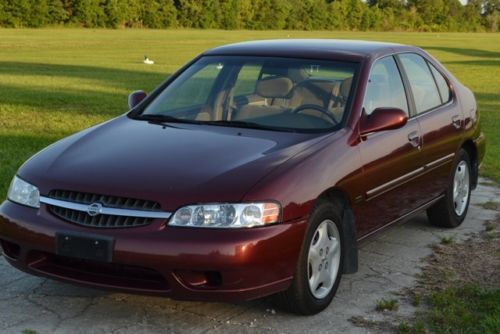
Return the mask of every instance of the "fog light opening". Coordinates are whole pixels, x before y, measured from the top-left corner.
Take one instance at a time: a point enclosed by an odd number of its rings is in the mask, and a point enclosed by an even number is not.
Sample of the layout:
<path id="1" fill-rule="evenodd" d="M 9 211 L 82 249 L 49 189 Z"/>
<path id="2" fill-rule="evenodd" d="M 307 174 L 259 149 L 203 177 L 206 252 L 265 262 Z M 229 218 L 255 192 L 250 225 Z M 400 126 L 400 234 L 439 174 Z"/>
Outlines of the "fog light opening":
<path id="1" fill-rule="evenodd" d="M 208 271 L 204 273 L 207 279 L 207 285 L 210 287 L 217 287 L 221 285 L 222 283 L 222 277 L 220 273 L 221 272 L 212 271 Z"/>
<path id="2" fill-rule="evenodd" d="M 0 243 L 2 247 L 3 251 L 4 254 L 8 257 L 14 260 L 16 260 L 20 257 L 21 249 L 19 245 L 4 240 L 0 240 Z"/>
<path id="3" fill-rule="evenodd" d="M 206 289 L 216 288 L 222 285 L 222 276 L 220 272 L 214 271 L 200 271 L 180 270 L 176 270 L 175 273 L 182 281 L 186 283 L 190 286 L 195 288 Z"/>

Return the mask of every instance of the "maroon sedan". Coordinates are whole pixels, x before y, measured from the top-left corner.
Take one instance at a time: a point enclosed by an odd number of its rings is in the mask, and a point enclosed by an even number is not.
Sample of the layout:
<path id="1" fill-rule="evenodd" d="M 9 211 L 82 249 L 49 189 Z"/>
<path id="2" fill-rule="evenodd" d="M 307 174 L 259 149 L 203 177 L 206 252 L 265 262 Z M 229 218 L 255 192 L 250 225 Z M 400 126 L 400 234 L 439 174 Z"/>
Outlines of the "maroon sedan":
<path id="1" fill-rule="evenodd" d="M 197 57 L 148 95 L 140 90 L 129 95 L 129 113 L 78 133 L 53 144 L 27 161 L 19 170 L 0 209 L 0 240 L 7 262 L 28 273 L 94 287 L 196 300 L 247 300 L 274 294 L 291 311 L 311 315 L 329 306 L 343 274 L 357 271 L 358 241 L 421 210 L 427 210 L 429 221 L 440 227 L 456 227 L 466 216 L 471 191 L 478 182 L 478 166 L 486 152 L 474 95 L 432 57 L 417 47 L 373 42 L 322 40 L 279 40 L 235 44 L 215 48 Z"/>

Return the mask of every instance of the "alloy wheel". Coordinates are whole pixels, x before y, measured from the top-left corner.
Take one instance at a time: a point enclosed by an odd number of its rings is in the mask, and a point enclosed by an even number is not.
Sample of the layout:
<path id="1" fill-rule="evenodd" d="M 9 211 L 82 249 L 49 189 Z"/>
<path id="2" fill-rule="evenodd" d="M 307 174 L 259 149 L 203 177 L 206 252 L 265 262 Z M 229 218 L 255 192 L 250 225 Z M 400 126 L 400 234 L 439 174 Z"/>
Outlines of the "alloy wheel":
<path id="1" fill-rule="evenodd" d="M 327 296 L 333 288 L 338 273 L 341 256 L 341 248 L 339 231 L 335 223 L 331 220 L 324 220 L 317 228 L 314 233 L 309 247 L 308 258 L 308 279 L 310 291 L 315 298 L 321 299 Z"/>
<path id="2" fill-rule="evenodd" d="M 459 217 L 463 214 L 466 209 L 469 197 L 469 190 L 470 182 L 469 169 L 466 161 L 462 161 L 457 165 L 454 176 L 453 189 L 453 203 L 455 212 Z"/>

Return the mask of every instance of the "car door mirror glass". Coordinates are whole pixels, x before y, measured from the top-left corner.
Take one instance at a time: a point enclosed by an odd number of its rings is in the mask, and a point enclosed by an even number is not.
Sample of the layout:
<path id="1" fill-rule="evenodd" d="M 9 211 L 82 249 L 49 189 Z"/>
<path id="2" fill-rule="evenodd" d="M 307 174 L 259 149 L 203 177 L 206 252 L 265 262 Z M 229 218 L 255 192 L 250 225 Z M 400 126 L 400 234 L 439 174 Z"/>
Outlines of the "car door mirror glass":
<path id="1" fill-rule="evenodd" d="M 144 91 L 140 90 L 139 90 L 132 92 L 128 97 L 128 105 L 129 109 L 132 109 L 140 103 L 147 95 Z"/>
<path id="2" fill-rule="evenodd" d="M 362 136 L 366 135 L 370 133 L 377 132 L 385 130 L 395 129 L 403 127 L 407 122 L 408 118 L 406 114 L 403 110 L 396 108 L 376 108 L 370 115 L 366 115 L 364 112 L 360 122 L 360 135 Z"/>

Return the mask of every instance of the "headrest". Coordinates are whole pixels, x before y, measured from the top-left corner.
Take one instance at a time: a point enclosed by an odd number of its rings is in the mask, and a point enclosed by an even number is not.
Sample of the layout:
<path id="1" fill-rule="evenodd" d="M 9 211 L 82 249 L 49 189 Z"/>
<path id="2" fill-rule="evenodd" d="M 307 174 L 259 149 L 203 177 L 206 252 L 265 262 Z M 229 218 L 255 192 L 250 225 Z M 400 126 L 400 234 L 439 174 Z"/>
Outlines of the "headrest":
<path id="1" fill-rule="evenodd" d="M 265 98 L 283 98 L 288 96 L 293 87 L 293 81 L 287 77 L 280 76 L 278 77 L 271 77 L 263 79 L 257 82 L 256 93 Z"/>
<path id="2" fill-rule="evenodd" d="M 343 80 L 340 86 L 340 90 L 341 96 L 347 97 L 349 95 L 351 86 L 352 84 L 353 77 L 350 77 Z"/>

